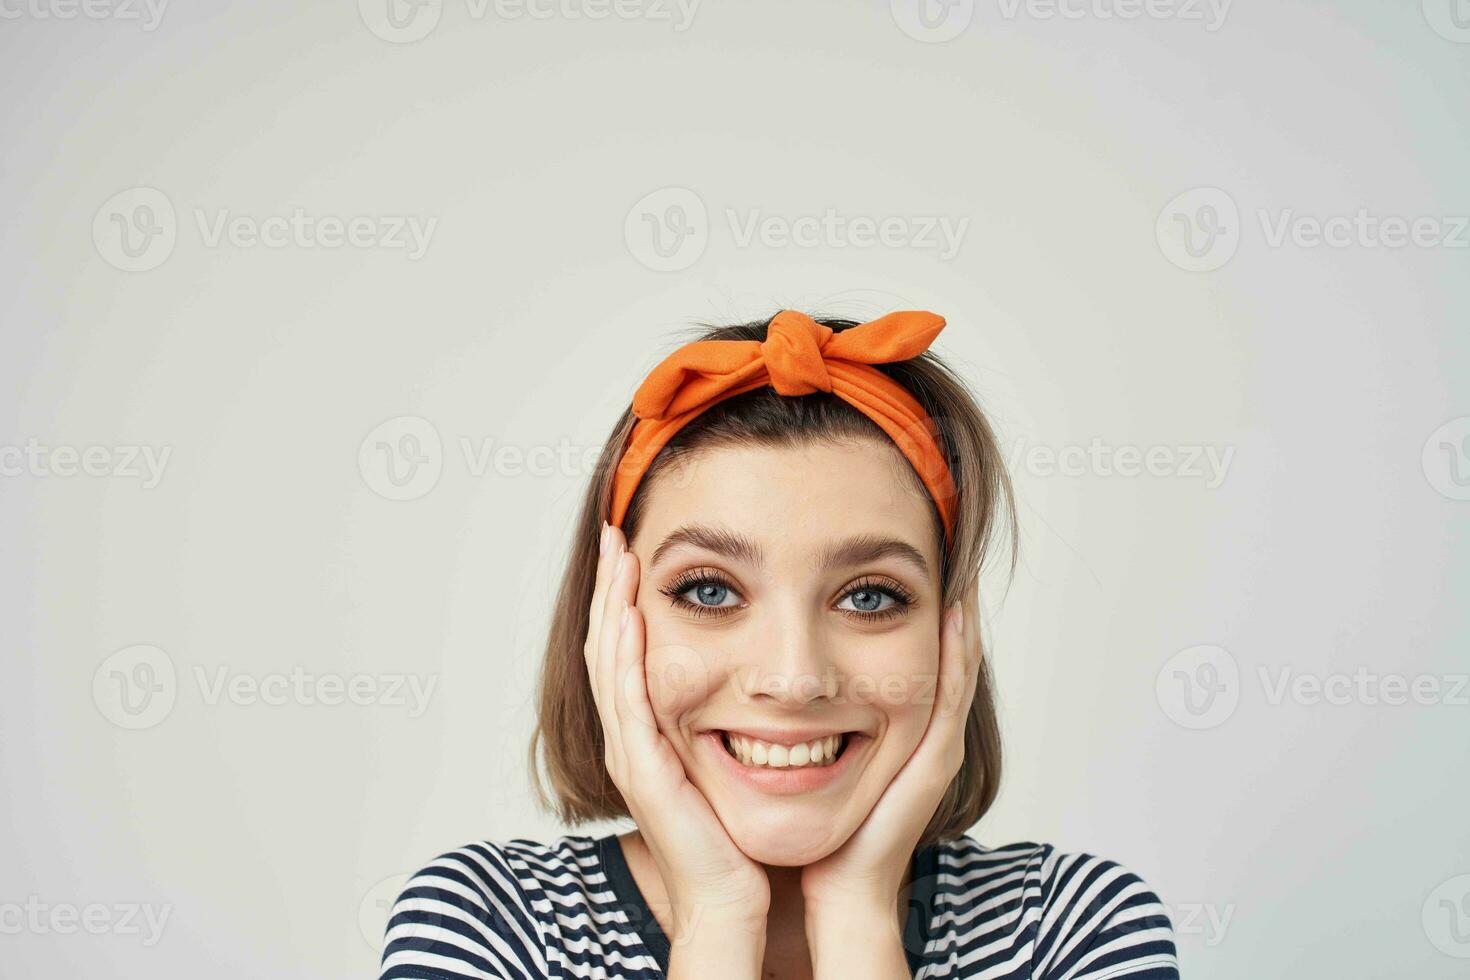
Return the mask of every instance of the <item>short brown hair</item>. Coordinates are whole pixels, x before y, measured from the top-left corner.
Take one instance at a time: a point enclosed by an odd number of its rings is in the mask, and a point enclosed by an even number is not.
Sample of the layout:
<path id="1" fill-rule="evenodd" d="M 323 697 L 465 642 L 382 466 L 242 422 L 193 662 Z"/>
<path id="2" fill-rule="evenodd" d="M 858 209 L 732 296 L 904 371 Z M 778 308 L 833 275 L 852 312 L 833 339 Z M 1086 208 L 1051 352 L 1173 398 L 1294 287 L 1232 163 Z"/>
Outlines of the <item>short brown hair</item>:
<path id="1" fill-rule="evenodd" d="M 603 730 L 588 680 L 584 649 L 596 571 L 599 530 L 608 516 L 612 475 L 635 422 L 630 409 L 624 411 L 603 447 L 580 510 L 555 607 L 538 687 L 538 717 L 528 750 L 533 784 L 540 805 L 569 826 L 630 816 L 622 796 L 604 768 Z M 941 596 L 945 608 L 960 598 L 995 552 L 1002 527 L 1008 528 L 1009 572 L 1014 573 L 1018 538 L 1013 490 L 998 440 L 967 384 L 934 353 L 926 352 L 915 359 L 876 366 L 910 391 L 936 423 L 957 491 L 955 534 L 946 550 L 937 508 L 932 508 L 942 561 Z M 715 447 L 744 444 L 787 446 L 819 441 L 841 442 L 864 436 L 889 439 L 871 419 L 829 392 L 789 398 L 764 387 L 724 400 L 693 419 L 658 453 L 633 498 L 621 527 L 629 541 L 634 536 L 649 487 L 678 460 Z M 982 818 L 997 796 L 1002 756 L 993 685 L 987 658 L 981 665 L 965 735 L 965 761 L 926 828 L 919 846 L 959 837 Z M 756 322 L 725 326 L 701 325 L 692 340 L 765 340 L 770 317 Z M 858 325 L 852 320 L 815 318 L 837 332 Z M 540 766 L 543 756 L 551 794 L 543 784 Z M 908 469 L 917 492 L 924 493 L 917 474 Z"/>

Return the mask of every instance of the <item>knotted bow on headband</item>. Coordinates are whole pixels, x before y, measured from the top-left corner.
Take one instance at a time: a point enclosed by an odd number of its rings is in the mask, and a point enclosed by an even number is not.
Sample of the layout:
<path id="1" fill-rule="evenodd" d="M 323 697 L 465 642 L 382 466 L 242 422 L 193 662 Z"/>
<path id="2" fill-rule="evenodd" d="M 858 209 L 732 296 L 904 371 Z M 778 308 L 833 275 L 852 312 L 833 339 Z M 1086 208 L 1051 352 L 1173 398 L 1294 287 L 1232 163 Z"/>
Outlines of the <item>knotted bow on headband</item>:
<path id="1" fill-rule="evenodd" d="M 945 325 L 943 317 L 924 311 L 900 311 L 837 333 L 802 313 L 786 309 L 769 321 L 766 341 L 712 340 L 694 342 L 676 350 L 654 368 L 636 391 L 631 410 L 638 419 L 613 479 L 610 524 L 620 527 L 637 486 L 662 447 L 687 423 L 715 403 L 768 384 L 783 396 L 798 396 L 823 391 L 835 394 L 868 416 L 888 435 L 913 466 L 937 506 L 948 544 L 953 534 L 955 491 L 950 470 L 940 449 L 937 428 L 917 400 L 901 385 L 870 364 L 908 360 L 924 352 Z"/>

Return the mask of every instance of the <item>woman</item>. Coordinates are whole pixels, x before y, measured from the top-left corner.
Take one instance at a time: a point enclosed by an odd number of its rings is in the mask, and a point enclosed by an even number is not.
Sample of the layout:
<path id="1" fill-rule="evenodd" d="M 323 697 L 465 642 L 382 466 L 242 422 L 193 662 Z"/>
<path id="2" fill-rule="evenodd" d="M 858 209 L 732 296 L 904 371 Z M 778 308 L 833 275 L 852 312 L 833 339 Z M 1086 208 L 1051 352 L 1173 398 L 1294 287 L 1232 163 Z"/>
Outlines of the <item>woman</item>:
<path id="1" fill-rule="evenodd" d="M 538 793 L 566 825 L 630 816 L 637 828 L 621 834 L 480 842 L 443 855 L 411 879 L 390 915 L 380 977 L 842 978 L 1178 978 L 1170 921 L 1158 899 L 1139 878 L 1113 862 L 1027 842 L 991 848 L 966 835 L 997 795 L 1001 746 L 978 614 L 977 575 L 1007 517 L 1015 565 L 1014 503 L 996 437 L 963 383 L 927 349 L 945 322 L 934 314 L 902 311 L 862 325 L 783 311 L 768 321 L 710 330 L 653 369 L 608 441 L 583 504 L 551 631 L 530 758 Z M 543 761 L 552 786 L 549 800 L 537 768 Z"/>

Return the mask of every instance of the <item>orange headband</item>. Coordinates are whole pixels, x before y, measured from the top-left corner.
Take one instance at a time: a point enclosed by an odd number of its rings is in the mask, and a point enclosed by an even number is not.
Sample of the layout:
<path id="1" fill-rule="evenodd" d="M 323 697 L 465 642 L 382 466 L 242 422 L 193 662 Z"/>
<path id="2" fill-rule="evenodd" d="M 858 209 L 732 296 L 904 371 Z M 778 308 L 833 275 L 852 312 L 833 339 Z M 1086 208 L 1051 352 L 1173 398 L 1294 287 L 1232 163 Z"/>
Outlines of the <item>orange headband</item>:
<path id="1" fill-rule="evenodd" d="M 953 536 L 955 490 L 950 471 L 940 448 L 937 427 L 916 399 L 901 385 L 871 365 L 906 360 L 923 353 L 946 324 L 942 316 L 922 311 L 900 311 L 837 333 L 800 312 L 784 310 L 769 322 L 766 341 L 710 340 L 694 342 L 674 351 L 651 371 L 636 392 L 631 410 L 638 419 L 613 479 L 610 524 L 620 527 L 637 486 L 663 446 L 688 422 L 715 403 L 768 384 L 783 396 L 798 396 L 825 390 L 837 395 L 877 423 L 911 463 L 936 504 L 948 544 Z"/>

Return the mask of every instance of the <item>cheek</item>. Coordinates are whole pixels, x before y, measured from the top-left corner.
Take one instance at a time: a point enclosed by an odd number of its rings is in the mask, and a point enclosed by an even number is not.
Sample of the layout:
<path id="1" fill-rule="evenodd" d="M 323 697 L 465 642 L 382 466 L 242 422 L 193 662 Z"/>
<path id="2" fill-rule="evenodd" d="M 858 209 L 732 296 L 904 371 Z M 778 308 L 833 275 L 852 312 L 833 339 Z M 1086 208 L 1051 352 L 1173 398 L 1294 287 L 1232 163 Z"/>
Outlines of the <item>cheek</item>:
<path id="1" fill-rule="evenodd" d="M 917 743 L 928 723 L 938 694 L 938 642 L 926 647 L 916 648 L 909 645 L 889 651 L 883 662 L 892 665 L 884 669 L 852 675 L 849 680 L 853 700 L 867 704 L 884 715 L 890 732 L 897 741 Z"/>
<path id="2" fill-rule="evenodd" d="M 646 648 L 645 665 L 649 697 L 655 717 L 663 728 L 673 728 L 681 718 L 710 699 L 714 692 L 714 682 L 707 657 L 694 647 L 674 639 L 663 637 L 650 624 L 648 644 Z"/>

